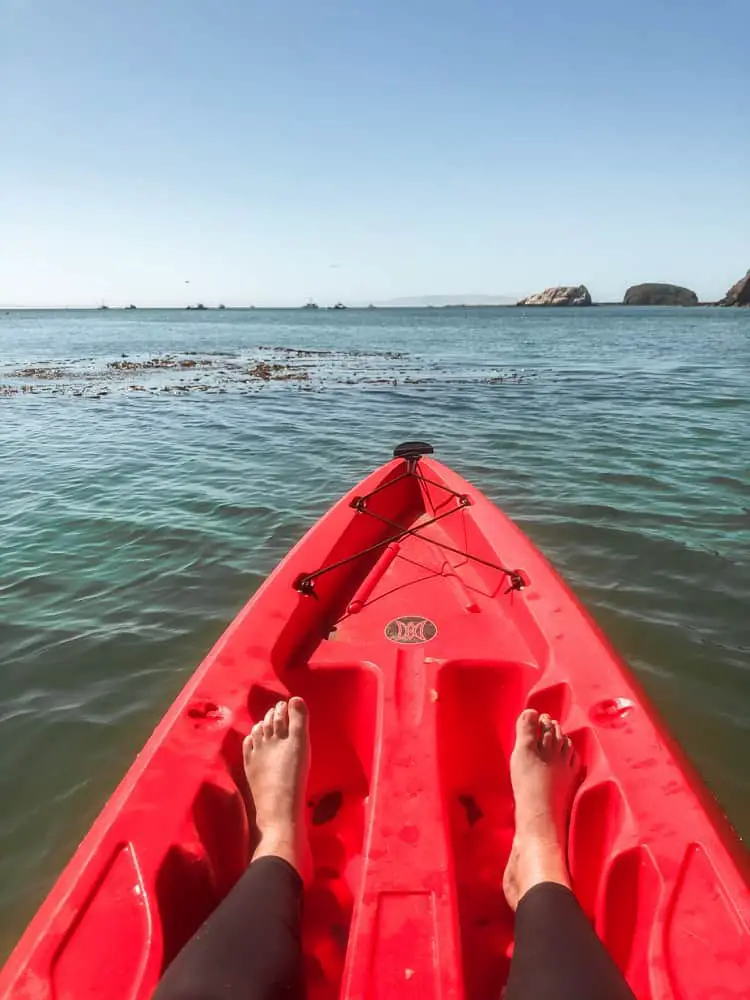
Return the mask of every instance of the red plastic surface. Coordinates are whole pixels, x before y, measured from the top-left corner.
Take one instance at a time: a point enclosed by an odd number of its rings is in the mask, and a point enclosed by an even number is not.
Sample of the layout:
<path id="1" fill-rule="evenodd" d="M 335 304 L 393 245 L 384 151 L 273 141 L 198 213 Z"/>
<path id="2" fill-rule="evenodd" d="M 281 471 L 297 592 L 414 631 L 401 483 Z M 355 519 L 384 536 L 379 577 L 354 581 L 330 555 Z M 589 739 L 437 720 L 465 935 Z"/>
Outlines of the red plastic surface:
<path id="1" fill-rule="evenodd" d="M 709 1000 L 750 997 L 750 894 L 740 846 L 616 655 L 559 578 L 521 532 L 475 489 L 437 461 L 423 459 L 422 474 L 468 497 L 470 503 L 434 524 L 316 579 L 317 600 L 292 589 L 296 578 L 392 536 L 394 528 L 350 506 L 350 501 L 401 475 L 403 461 L 385 464 L 330 510 L 276 569 L 202 663 L 153 734 L 62 874 L 0 974 L 0 997 L 21 1000 L 146 1000 L 164 968 L 239 877 L 253 848 L 241 759 L 241 738 L 277 698 L 300 693 L 310 702 L 313 760 L 308 809 L 315 875 L 307 897 L 304 934 L 310 999 L 499 998 L 513 946 L 513 921 L 502 896 L 501 879 L 514 827 L 507 765 L 516 715 L 526 704 L 554 713 L 573 736 L 585 762 L 585 779 L 575 799 L 571 823 L 570 862 L 579 899 L 641 1000 Z M 409 476 L 374 495 L 367 510 L 413 529 L 459 502 L 442 489 Z M 526 588 L 508 591 L 508 577 L 445 546 L 523 571 Z"/>

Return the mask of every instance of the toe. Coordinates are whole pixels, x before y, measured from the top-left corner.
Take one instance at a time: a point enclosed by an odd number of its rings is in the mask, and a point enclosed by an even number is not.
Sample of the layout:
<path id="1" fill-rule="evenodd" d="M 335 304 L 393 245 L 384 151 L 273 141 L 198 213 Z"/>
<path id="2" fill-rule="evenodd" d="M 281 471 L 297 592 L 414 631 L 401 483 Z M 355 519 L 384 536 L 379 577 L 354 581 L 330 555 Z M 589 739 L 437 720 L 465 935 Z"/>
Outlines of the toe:
<path id="1" fill-rule="evenodd" d="M 556 720 L 552 720 L 552 732 L 553 732 L 555 748 L 561 752 L 563 743 L 565 737 L 560 723 Z"/>
<path id="2" fill-rule="evenodd" d="M 279 701 L 274 708 L 274 715 L 273 719 L 274 729 L 275 736 L 284 738 L 288 736 L 289 726 L 289 719 L 287 701 Z"/>
<path id="3" fill-rule="evenodd" d="M 298 697 L 294 697 L 289 700 L 288 706 L 289 722 L 289 731 L 291 735 L 300 735 L 305 732 L 308 722 L 308 709 L 306 704 L 302 698 Z"/>
<path id="4" fill-rule="evenodd" d="M 251 741 L 253 749 L 257 749 L 263 739 L 263 723 L 259 722 L 252 727 L 249 739 Z"/>
<path id="5" fill-rule="evenodd" d="M 252 732 L 244 738 L 242 746 L 243 755 L 243 759 L 246 764 L 253 749 L 253 741 Z"/>
<path id="6" fill-rule="evenodd" d="M 539 723 L 539 713 L 533 709 L 527 709 L 522 711 L 517 720 L 516 727 L 516 744 L 520 746 L 526 746 L 531 747 L 536 743 Z"/>
<path id="7" fill-rule="evenodd" d="M 267 712 L 262 722 L 263 734 L 266 739 L 270 739 L 273 735 L 274 729 L 274 720 L 275 706 L 272 706 Z"/>
<path id="8" fill-rule="evenodd" d="M 553 721 L 548 714 L 543 713 L 539 715 L 537 728 L 535 736 L 536 745 L 540 753 L 547 757 L 554 743 Z"/>

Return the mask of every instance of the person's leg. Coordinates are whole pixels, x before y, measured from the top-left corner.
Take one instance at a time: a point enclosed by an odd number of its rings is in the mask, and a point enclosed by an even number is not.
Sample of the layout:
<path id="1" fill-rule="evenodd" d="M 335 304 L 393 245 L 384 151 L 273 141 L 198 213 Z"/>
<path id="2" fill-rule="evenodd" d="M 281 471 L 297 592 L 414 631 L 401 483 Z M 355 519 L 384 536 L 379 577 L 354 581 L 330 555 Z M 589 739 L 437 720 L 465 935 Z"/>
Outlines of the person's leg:
<path id="1" fill-rule="evenodd" d="M 294 1000 L 304 995 L 300 938 L 300 912 L 302 881 L 297 871 L 281 858 L 267 856 L 253 862 L 236 885 L 212 915 L 190 940 L 167 969 L 154 995 L 154 1000 Z"/>
<path id="2" fill-rule="evenodd" d="M 303 870 L 308 852 L 304 820 L 304 795 L 309 763 L 309 742 L 306 705 L 297 697 L 288 702 L 280 702 L 253 729 L 244 746 L 245 768 L 254 803 L 260 840 L 250 866 L 222 903 L 171 963 L 154 994 L 154 1000 L 299 1000 L 305 994 L 300 932 Z"/>
<path id="3" fill-rule="evenodd" d="M 536 885 L 526 892 L 519 903 L 515 920 L 515 946 L 504 1000 L 634 1000 L 632 992 L 599 939 L 570 889 L 556 882 L 543 882 Z"/>
<path id="4" fill-rule="evenodd" d="M 572 892 L 567 862 L 567 835 L 570 806 L 580 767 L 575 750 L 557 722 L 528 709 L 518 718 L 515 747 L 511 756 L 510 769 L 516 807 L 516 830 L 504 881 L 505 896 L 515 913 L 515 947 L 503 1000 L 634 1000 L 632 992 L 593 929 Z"/>

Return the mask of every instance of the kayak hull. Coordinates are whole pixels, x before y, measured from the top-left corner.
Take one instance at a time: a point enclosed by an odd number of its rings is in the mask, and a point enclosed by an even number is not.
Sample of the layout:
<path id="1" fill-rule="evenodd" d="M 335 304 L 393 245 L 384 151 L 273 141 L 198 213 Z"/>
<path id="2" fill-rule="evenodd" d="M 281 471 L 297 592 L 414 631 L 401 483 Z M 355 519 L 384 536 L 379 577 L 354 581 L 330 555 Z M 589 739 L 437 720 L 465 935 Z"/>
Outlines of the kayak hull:
<path id="1" fill-rule="evenodd" d="M 312 763 L 306 806 L 315 872 L 306 892 L 304 942 L 310 998 L 497 998 L 507 977 L 513 942 L 513 918 L 502 895 L 502 875 L 514 831 L 508 764 L 517 714 L 528 705 L 561 720 L 582 757 L 585 770 L 571 816 L 569 859 L 576 895 L 640 1000 L 750 996 L 750 897 L 743 850 L 624 665 L 560 578 L 519 529 L 469 483 L 431 457 L 406 457 L 385 464 L 331 508 L 271 574 L 188 681 L 74 855 L 0 974 L 0 997 L 65 1000 L 83 998 L 149 998 L 165 967 L 236 882 L 254 849 L 252 806 L 242 772 L 241 739 L 276 699 L 299 693 L 310 706 Z"/>

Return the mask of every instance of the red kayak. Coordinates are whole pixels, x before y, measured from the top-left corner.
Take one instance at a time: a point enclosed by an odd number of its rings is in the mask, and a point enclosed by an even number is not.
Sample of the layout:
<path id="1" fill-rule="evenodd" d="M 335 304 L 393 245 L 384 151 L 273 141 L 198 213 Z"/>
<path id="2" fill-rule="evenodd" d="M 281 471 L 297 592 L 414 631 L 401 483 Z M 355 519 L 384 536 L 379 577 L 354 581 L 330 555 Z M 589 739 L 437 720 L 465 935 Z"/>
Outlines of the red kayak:
<path id="1" fill-rule="evenodd" d="M 621 662 L 573 595 L 527 538 L 473 486 L 430 457 L 431 447 L 411 442 L 334 506 L 277 567 L 204 660 L 150 738 L 37 913 L 0 975 L 0 996 L 31 1000 L 147 1000 L 165 968 L 243 872 L 253 847 L 241 753 L 242 737 L 278 698 L 301 694 L 310 706 L 312 754 L 308 809 L 315 875 L 305 899 L 305 943 L 309 997 L 317 998 L 499 998 L 513 947 L 513 917 L 504 900 L 501 880 L 513 833 L 513 811 L 507 764 L 517 715 L 526 705 L 560 718 L 584 761 L 585 775 L 572 807 L 569 858 L 576 894 L 639 1000 L 750 998 L 750 897 L 742 847 Z"/>

